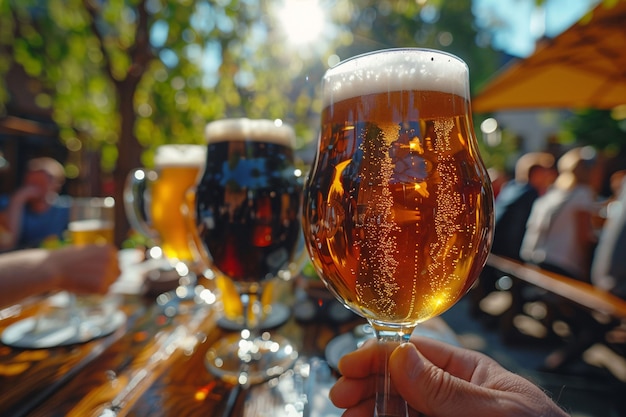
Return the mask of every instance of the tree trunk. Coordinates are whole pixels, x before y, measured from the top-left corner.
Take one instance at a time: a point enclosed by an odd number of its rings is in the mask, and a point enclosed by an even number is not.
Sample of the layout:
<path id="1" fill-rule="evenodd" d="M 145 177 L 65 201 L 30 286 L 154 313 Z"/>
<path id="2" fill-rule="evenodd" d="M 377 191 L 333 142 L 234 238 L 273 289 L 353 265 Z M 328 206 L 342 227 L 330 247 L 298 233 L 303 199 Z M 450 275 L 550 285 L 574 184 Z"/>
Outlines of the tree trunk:
<path id="1" fill-rule="evenodd" d="M 133 105 L 134 94 L 136 89 L 137 81 L 130 77 L 122 82 L 116 83 L 120 120 L 120 134 L 117 147 L 118 151 L 118 156 L 116 166 L 113 174 L 115 186 L 114 190 L 116 223 L 115 234 L 115 242 L 120 248 L 123 241 L 128 238 L 130 227 L 126 215 L 124 207 L 124 189 L 127 177 L 131 170 L 141 166 L 141 156 L 143 149 L 134 134 L 134 129 L 136 117 Z"/>

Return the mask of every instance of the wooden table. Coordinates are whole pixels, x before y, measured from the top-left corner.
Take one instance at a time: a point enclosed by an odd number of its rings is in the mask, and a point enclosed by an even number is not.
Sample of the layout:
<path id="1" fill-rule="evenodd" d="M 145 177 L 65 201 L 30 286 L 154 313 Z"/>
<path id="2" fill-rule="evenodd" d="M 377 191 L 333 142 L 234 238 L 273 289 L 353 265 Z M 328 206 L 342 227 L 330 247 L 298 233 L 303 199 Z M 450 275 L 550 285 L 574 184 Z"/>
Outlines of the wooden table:
<path id="1" fill-rule="evenodd" d="M 122 308 L 128 318 L 125 325 L 110 335 L 81 344 L 47 349 L 18 349 L 0 344 L 0 416 L 16 416 L 41 417 L 67 416 L 94 417 L 105 416 L 223 416 L 230 400 L 237 399 L 231 415 L 254 414 L 267 407 L 263 405 L 255 406 L 255 401 L 267 401 L 267 390 L 276 386 L 276 381 L 264 384 L 237 396 L 230 395 L 234 387 L 210 375 L 204 366 L 204 357 L 209 346 L 228 333 L 215 324 L 220 316 L 214 306 L 194 304 L 171 317 L 150 297 L 134 294 L 124 294 Z M 287 323 L 272 331 L 287 336 L 300 353 L 299 364 L 308 367 L 300 382 L 308 375 L 311 363 L 319 364 L 328 342 L 338 335 L 349 331 L 364 321 L 356 318 L 340 323 L 325 321 L 303 323 L 292 318 Z M 40 298 L 0 311 L 0 331 L 16 321 L 35 314 L 42 305 Z M 299 410 L 295 415 L 306 415 L 311 412 Z M 435 321 L 443 330 L 447 331 L 444 323 Z M 298 379 L 298 375 L 292 372 L 291 377 Z"/>

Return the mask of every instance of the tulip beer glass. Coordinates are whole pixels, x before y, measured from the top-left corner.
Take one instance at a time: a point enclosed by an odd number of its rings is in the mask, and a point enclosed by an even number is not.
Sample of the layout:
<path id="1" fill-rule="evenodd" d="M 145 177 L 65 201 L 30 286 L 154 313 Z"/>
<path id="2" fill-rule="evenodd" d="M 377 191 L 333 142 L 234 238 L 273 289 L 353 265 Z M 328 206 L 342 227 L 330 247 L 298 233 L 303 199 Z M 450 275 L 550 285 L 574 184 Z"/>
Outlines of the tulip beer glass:
<path id="1" fill-rule="evenodd" d="M 384 355 L 396 344 L 405 342 L 418 324 L 445 311 L 467 292 L 483 267 L 491 245 L 493 194 L 486 170 L 479 154 L 471 117 L 468 68 L 459 58 L 439 51 L 409 48 L 378 51 L 349 59 L 328 70 L 322 81 L 323 108 L 318 151 L 304 188 L 303 223 L 306 245 L 317 272 L 333 294 L 350 309 L 367 319 L 374 329 Z M 396 397 L 388 375 L 386 358 L 381 364 L 376 403 L 376 416 L 406 416 L 407 403 Z"/>
<path id="2" fill-rule="evenodd" d="M 278 374 L 291 365 L 297 356 L 297 352 L 286 339 L 265 332 L 262 336 L 256 335 L 261 317 L 260 303 L 262 291 L 269 281 L 288 272 L 290 264 L 296 260 L 300 229 L 301 184 L 296 174 L 293 151 L 295 139 L 293 129 L 280 121 L 243 119 L 221 119 L 206 126 L 207 156 L 204 174 L 197 188 L 197 216 L 200 237 L 212 260 L 214 267 L 236 286 L 243 308 L 243 330 L 218 342 L 209 349 L 206 362 L 209 370 L 220 376 L 243 384 L 260 382 Z M 224 298 L 225 305 L 230 298 Z"/>

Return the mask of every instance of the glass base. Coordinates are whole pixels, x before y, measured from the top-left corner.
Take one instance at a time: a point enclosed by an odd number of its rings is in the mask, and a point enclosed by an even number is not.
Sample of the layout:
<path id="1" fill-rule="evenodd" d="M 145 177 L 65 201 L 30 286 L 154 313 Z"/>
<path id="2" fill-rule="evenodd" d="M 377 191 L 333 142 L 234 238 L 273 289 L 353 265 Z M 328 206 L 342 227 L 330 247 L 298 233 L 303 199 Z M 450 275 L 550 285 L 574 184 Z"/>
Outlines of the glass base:
<path id="1" fill-rule="evenodd" d="M 258 384 L 279 376 L 292 367 L 298 357 L 298 353 L 293 345 L 284 337 L 275 334 L 270 337 L 268 333 L 264 333 L 264 336 L 249 340 L 242 339 L 238 333 L 230 335 L 211 346 L 205 356 L 205 365 L 209 371 L 223 380 L 233 384 L 247 385 L 252 384 Z"/>
<path id="2" fill-rule="evenodd" d="M 203 287 L 197 286 L 178 286 L 176 289 L 159 294 L 156 298 L 156 303 L 161 307 L 163 314 L 169 317 L 173 317 L 179 314 L 185 314 L 200 308 L 210 305 L 215 302 L 214 297 L 210 299 L 206 297 L 203 297 Z"/>
<path id="3" fill-rule="evenodd" d="M 259 324 L 260 329 L 265 330 L 279 327 L 288 321 L 291 316 L 291 311 L 289 307 L 283 304 L 278 303 L 274 303 Z M 218 326 L 226 330 L 235 331 L 240 331 L 244 329 L 243 318 L 233 319 L 226 317 L 220 317 L 217 322 Z"/>

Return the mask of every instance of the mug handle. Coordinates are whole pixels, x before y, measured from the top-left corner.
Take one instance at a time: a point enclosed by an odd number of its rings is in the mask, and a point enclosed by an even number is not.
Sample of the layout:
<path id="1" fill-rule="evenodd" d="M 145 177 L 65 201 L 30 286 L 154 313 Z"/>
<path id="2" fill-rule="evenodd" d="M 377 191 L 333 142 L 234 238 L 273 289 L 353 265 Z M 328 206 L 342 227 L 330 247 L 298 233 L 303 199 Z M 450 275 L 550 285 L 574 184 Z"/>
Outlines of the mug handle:
<path id="1" fill-rule="evenodd" d="M 148 239 L 158 239 L 159 235 L 149 224 L 145 208 L 146 200 L 145 195 L 147 192 L 147 186 L 149 181 L 149 177 L 152 172 L 141 168 L 137 168 L 129 172 L 124 189 L 124 206 L 127 218 L 131 227 Z"/>

